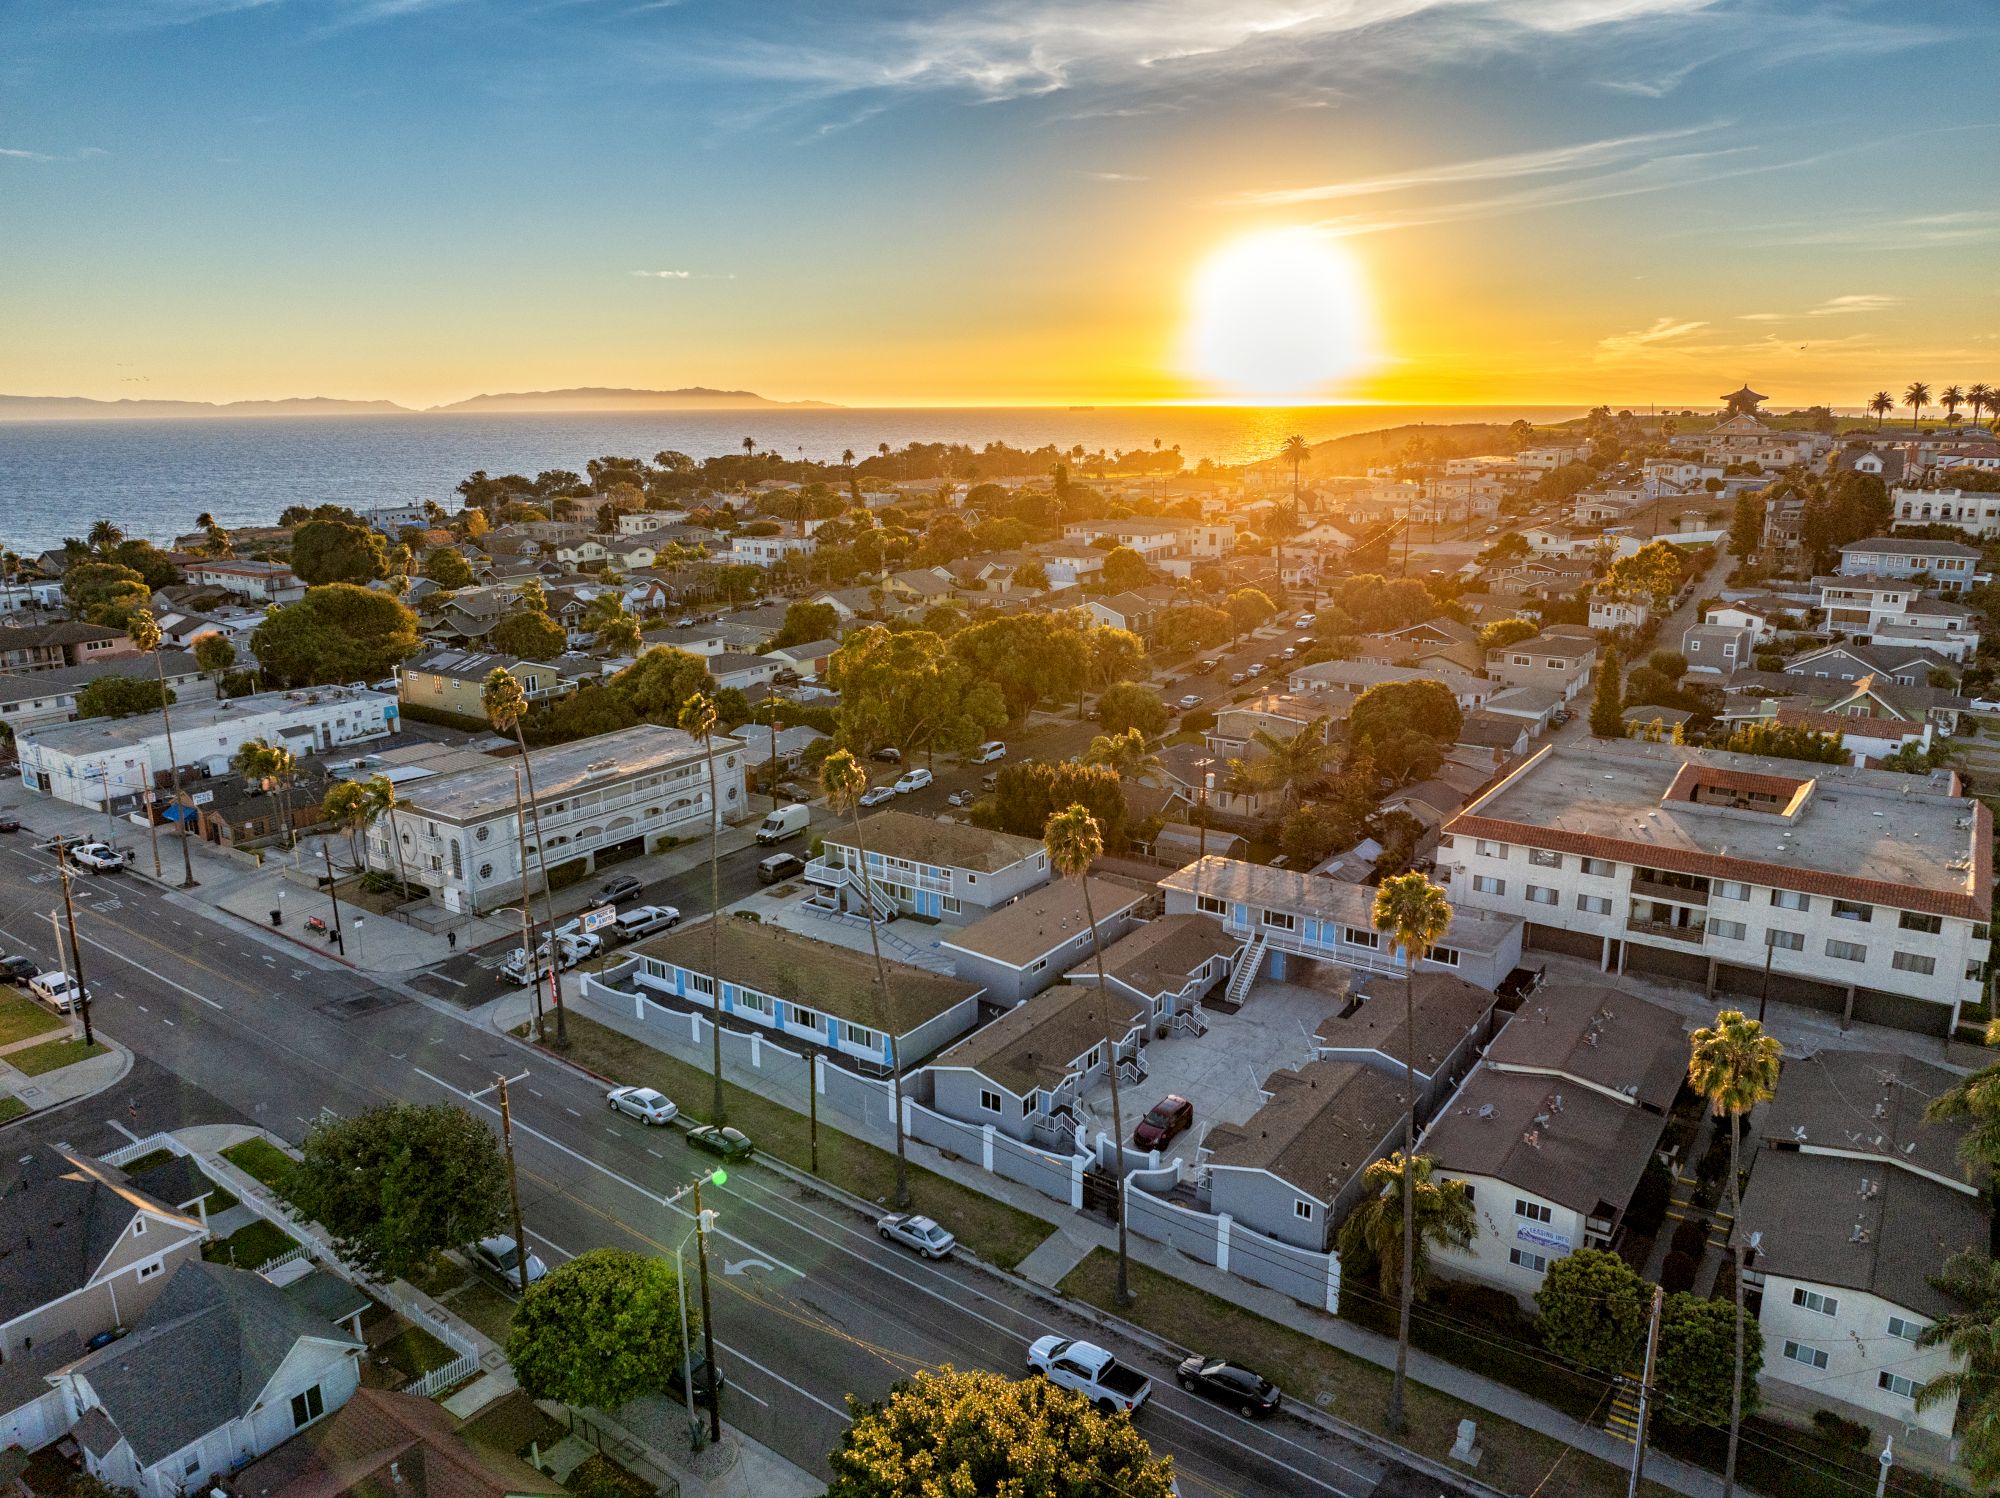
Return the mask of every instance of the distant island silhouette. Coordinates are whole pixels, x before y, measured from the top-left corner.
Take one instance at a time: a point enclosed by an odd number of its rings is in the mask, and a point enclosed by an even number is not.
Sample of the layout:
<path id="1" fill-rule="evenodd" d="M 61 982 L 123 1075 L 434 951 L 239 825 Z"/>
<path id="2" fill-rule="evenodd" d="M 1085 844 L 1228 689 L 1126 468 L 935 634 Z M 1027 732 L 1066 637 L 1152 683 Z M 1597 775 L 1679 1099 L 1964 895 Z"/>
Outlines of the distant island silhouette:
<path id="1" fill-rule="evenodd" d="M 216 418 L 497 413 L 563 413 L 656 411 L 841 409 L 833 403 L 818 401 L 777 401 L 749 391 L 696 387 L 665 390 L 599 387 L 581 387 L 548 391 L 490 393 L 435 407 L 415 408 L 388 401 L 313 397 L 225 402 L 132 398 L 105 400 L 73 396 L 0 395 L 0 420 L 46 420 Z"/>

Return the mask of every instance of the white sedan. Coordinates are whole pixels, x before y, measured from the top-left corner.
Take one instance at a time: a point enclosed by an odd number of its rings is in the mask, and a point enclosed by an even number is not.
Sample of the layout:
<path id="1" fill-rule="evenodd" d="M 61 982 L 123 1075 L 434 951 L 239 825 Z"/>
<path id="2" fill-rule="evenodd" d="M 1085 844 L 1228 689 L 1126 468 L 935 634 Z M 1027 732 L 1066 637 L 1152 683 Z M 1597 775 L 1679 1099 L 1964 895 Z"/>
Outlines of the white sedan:
<path id="1" fill-rule="evenodd" d="M 649 1087 L 620 1086 L 607 1093 L 608 1106 L 614 1111 L 627 1115 L 649 1125 L 657 1126 L 669 1124 L 678 1114 L 677 1105 L 657 1090 Z"/>
<path id="2" fill-rule="evenodd" d="M 955 1236 L 928 1217 L 906 1214 L 892 1214 L 878 1220 L 878 1231 L 885 1240 L 903 1244 L 927 1258 L 935 1260 L 950 1256 L 955 1246 Z"/>

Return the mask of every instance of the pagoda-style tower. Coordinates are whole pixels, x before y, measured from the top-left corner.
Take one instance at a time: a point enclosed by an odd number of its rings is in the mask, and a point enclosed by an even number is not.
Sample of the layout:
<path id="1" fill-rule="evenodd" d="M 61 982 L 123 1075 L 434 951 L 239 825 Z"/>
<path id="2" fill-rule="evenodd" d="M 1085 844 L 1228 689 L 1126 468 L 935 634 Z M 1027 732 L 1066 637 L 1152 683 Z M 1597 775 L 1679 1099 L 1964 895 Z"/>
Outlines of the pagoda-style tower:
<path id="1" fill-rule="evenodd" d="M 1737 391 L 1722 397 L 1724 401 L 1729 415 L 1740 415 L 1750 417 L 1754 419 L 1758 417 L 1757 406 L 1768 397 L 1754 391 L 1746 384 Z"/>

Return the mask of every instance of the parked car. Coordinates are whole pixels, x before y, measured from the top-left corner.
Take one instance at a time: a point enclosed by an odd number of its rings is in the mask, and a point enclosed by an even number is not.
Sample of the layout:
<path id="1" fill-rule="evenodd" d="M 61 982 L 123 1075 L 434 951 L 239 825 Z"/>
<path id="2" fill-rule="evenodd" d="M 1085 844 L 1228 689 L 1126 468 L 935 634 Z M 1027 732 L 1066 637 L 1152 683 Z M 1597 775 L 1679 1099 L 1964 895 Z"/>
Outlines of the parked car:
<path id="1" fill-rule="evenodd" d="M 904 773 L 895 783 L 894 789 L 897 794 L 910 794 L 928 787 L 933 783 L 933 774 L 928 768 L 916 767 Z"/>
<path id="2" fill-rule="evenodd" d="M 581 933 L 572 935 L 557 935 L 556 948 L 560 966 L 565 969 L 572 967 L 589 958 L 600 954 L 603 948 L 602 940 L 596 933 Z"/>
<path id="3" fill-rule="evenodd" d="M 1110 1352 L 1094 1344 L 1052 1335 L 1039 1338 L 1028 1351 L 1027 1364 L 1031 1372 L 1038 1372 L 1058 1386 L 1081 1393 L 1104 1414 L 1111 1414 L 1121 1410 L 1134 1413 L 1150 1394 L 1150 1381 L 1144 1374 L 1120 1364 Z"/>
<path id="4" fill-rule="evenodd" d="M 903 756 L 897 747 L 890 745 L 885 745 L 875 750 L 872 756 L 875 760 L 887 763 L 900 763 Z"/>
<path id="5" fill-rule="evenodd" d="M 968 763 L 981 764 L 1004 760 L 1007 753 L 1006 743 L 999 741 L 988 741 L 977 746 L 968 758 Z"/>
<path id="6" fill-rule="evenodd" d="M 1246 673 L 1240 669 L 1231 673 L 1228 684 L 1232 687 L 1242 685 L 1246 679 Z"/>
<path id="7" fill-rule="evenodd" d="M 661 1126 L 670 1123 L 678 1114 L 677 1105 L 657 1090 L 649 1087 L 621 1086 L 608 1091 L 607 1100 L 609 1108 L 651 1126 Z"/>
<path id="8" fill-rule="evenodd" d="M 1186 694 L 1179 699 L 1178 706 L 1183 712 L 1198 708 L 1201 704 L 1202 698 L 1196 694 Z"/>
<path id="9" fill-rule="evenodd" d="M 1316 614 L 1308 612 L 1302 614 L 1296 619 L 1294 627 L 1303 630 L 1310 629 L 1316 624 Z"/>
<path id="10" fill-rule="evenodd" d="M 872 787 L 859 798 L 859 803 L 862 807 L 871 808 L 893 800 L 897 793 L 896 786 L 884 784 Z"/>
<path id="11" fill-rule="evenodd" d="M 954 808 L 962 808 L 969 807 L 975 799 L 975 793 L 969 790 L 958 790 L 949 794 L 947 798 L 948 805 Z"/>
<path id="12" fill-rule="evenodd" d="M 810 810 L 806 806 L 795 804 L 776 808 L 768 814 L 755 833 L 755 841 L 764 845 L 772 845 L 803 833 L 810 825 Z"/>
<path id="13" fill-rule="evenodd" d="M 680 913 L 676 907 L 665 905 L 639 905 L 619 914 L 612 928 L 620 940 L 626 942 L 633 941 L 662 930 L 670 929 L 679 923 Z"/>
<path id="14" fill-rule="evenodd" d="M 38 962 L 25 955 L 16 954 L 0 957 L 0 980 L 18 984 L 25 983 L 36 975 L 39 970 Z"/>
<path id="15" fill-rule="evenodd" d="M 694 1147 L 726 1159 L 737 1159 L 749 1156 L 754 1150 L 753 1142 L 745 1134 L 733 1127 L 718 1127 L 714 1125 L 700 1125 L 688 1133 L 688 1143 Z"/>
<path id="16" fill-rule="evenodd" d="M 1218 661 L 1213 659 L 1203 659 L 1198 662 L 1195 669 L 1197 674 L 1206 674 L 1214 672 L 1218 665 Z"/>
<path id="17" fill-rule="evenodd" d="M 877 1221 L 878 1232 L 886 1240 L 902 1244 L 929 1259 L 936 1260 L 949 1257 L 955 1246 L 955 1236 L 928 1217 L 899 1213 L 886 1216 Z"/>
<path id="18" fill-rule="evenodd" d="M 612 903 L 637 896 L 644 889 L 644 881 L 635 875 L 627 873 L 618 875 L 608 880 L 600 887 L 599 894 L 602 901 Z"/>
<path id="19" fill-rule="evenodd" d="M 692 1375 L 694 1403 L 704 1405 L 711 1401 L 710 1372 L 700 1337 L 696 1337 L 688 1354 L 687 1372 Z M 682 1360 L 677 1359 L 672 1362 L 666 1382 L 666 1392 L 671 1399 L 683 1405 L 688 1401 Z M 713 1388 L 724 1390 L 728 1388 L 726 1377 L 718 1366 L 714 1371 Z"/>
<path id="20" fill-rule="evenodd" d="M 1133 1139 L 1134 1147 L 1151 1150 L 1163 1147 L 1192 1124 L 1193 1112 L 1191 1101 L 1183 1097 L 1170 1094 L 1154 1106 L 1135 1128 Z"/>
<path id="21" fill-rule="evenodd" d="M 69 859 L 73 864 L 95 873 L 123 870 L 125 866 L 124 858 L 109 845 L 101 842 L 91 842 L 73 846 L 67 849 Z"/>
<path id="22" fill-rule="evenodd" d="M 1253 1418 L 1264 1418 L 1276 1412 L 1281 1402 L 1281 1394 L 1276 1386 L 1253 1371 L 1220 1359 L 1207 1358 L 1198 1354 L 1184 1359 L 1177 1368 L 1177 1379 L 1183 1389 L 1213 1399 Z"/>
<path id="23" fill-rule="evenodd" d="M 489 1272 L 510 1287 L 518 1289 L 520 1283 L 518 1247 L 514 1238 L 505 1234 L 483 1239 L 465 1249 L 466 1255 L 475 1268 Z M 547 1276 L 547 1265 L 530 1249 L 527 1255 L 527 1280 L 531 1286 Z"/>
<path id="24" fill-rule="evenodd" d="M 29 987 L 32 993 L 60 1012 L 70 1012 L 79 1000 L 87 1002 L 91 997 L 87 989 L 79 985 L 65 971 L 43 972 L 29 979 Z"/>
<path id="25" fill-rule="evenodd" d="M 999 772 L 989 772 L 981 777 L 980 785 L 982 791 L 990 793 L 996 790 L 999 782 Z"/>
<path id="26" fill-rule="evenodd" d="M 806 867 L 804 859 L 793 853 L 779 853 L 766 858 L 757 864 L 757 875 L 760 883 L 767 885 L 802 875 Z"/>
<path id="27" fill-rule="evenodd" d="M 1292 646 L 1286 646 L 1281 653 L 1282 660 L 1289 661 L 1295 658 L 1298 652 L 1296 647 Z"/>
<path id="28" fill-rule="evenodd" d="M 1247 675 L 1253 678 L 1262 675 L 1266 669 L 1265 663 L 1261 662 L 1254 662 L 1247 668 Z"/>
<path id="29" fill-rule="evenodd" d="M 1559 727 L 1565 725 L 1573 720 L 1574 714 L 1566 708 L 1557 708 L 1552 717 L 1552 722 Z"/>
<path id="30" fill-rule="evenodd" d="M 10 816 L 0 816 L 0 833 L 8 833 L 20 831 L 22 825 L 17 818 Z"/>

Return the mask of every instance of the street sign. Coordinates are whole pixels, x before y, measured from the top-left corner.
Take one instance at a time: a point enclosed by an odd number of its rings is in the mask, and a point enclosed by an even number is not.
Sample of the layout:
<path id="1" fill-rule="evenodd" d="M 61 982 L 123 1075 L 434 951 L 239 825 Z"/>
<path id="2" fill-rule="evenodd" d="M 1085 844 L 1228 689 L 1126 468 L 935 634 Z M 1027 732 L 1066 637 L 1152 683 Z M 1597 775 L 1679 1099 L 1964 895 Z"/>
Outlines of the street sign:
<path id="1" fill-rule="evenodd" d="M 581 930 L 586 933 L 592 933 L 612 925 L 616 919 L 616 910 L 614 905 L 606 905 L 583 913 Z"/>
<path id="2" fill-rule="evenodd" d="M 195 806 L 201 806 L 211 804 L 214 800 L 214 791 L 198 791 L 191 796 L 191 803 Z"/>

